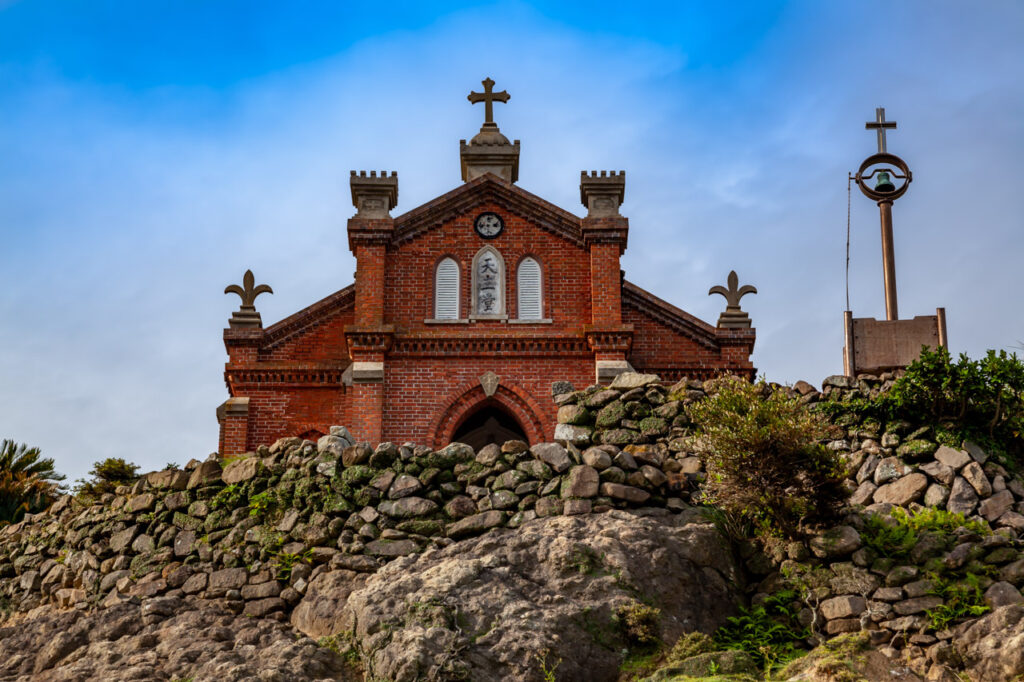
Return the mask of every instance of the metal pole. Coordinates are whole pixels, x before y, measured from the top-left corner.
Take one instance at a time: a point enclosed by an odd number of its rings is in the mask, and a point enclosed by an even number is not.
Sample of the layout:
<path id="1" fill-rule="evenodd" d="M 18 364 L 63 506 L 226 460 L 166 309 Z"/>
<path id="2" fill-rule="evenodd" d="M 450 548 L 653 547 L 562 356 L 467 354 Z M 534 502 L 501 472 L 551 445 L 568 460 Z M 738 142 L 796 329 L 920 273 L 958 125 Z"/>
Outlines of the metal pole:
<path id="1" fill-rule="evenodd" d="M 895 271 L 895 258 L 893 240 L 892 215 L 892 200 L 883 200 L 878 203 L 881 215 L 881 231 L 886 311 L 886 320 L 898 320 L 897 294 Z"/>
<path id="2" fill-rule="evenodd" d="M 844 354 L 844 372 L 845 376 L 852 377 L 856 377 L 856 369 L 853 324 L 852 312 L 848 310 L 844 312 L 844 335 L 845 339 Z"/>

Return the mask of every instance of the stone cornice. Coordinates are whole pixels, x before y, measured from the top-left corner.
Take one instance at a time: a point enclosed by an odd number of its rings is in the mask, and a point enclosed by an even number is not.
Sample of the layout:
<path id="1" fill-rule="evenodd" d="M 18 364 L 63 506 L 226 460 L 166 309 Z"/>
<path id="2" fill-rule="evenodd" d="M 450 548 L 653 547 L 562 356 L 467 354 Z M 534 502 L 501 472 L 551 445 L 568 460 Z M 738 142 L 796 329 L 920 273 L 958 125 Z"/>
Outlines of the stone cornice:
<path id="1" fill-rule="evenodd" d="M 514 214 L 524 218 L 544 229 L 579 246 L 583 246 L 583 237 L 580 218 L 492 174 L 486 174 L 396 218 L 393 245 L 400 245 L 453 219 L 472 211 L 474 207 L 486 203 L 493 203 Z"/>

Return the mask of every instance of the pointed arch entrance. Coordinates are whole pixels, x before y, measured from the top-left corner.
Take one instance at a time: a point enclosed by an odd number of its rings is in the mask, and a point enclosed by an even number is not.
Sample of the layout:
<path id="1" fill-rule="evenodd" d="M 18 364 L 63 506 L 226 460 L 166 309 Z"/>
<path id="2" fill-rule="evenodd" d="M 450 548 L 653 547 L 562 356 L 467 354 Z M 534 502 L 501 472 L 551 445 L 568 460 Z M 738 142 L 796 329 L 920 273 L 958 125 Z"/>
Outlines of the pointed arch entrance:
<path id="1" fill-rule="evenodd" d="M 467 416 L 453 433 L 452 440 L 469 445 L 478 451 L 486 445 L 494 443 L 500 445 L 509 440 L 518 440 L 527 441 L 528 437 L 516 418 L 499 405 L 484 405 L 475 412 Z"/>
<path id="2" fill-rule="evenodd" d="M 531 396 L 517 386 L 502 384 L 489 397 L 480 385 L 463 387 L 446 401 L 448 407 L 438 415 L 432 426 L 430 439 L 434 447 L 442 447 L 452 442 L 464 442 L 478 449 L 491 442 L 501 443 L 513 439 L 522 440 L 532 445 L 543 441 L 547 429 L 540 409 Z M 469 442 L 461 438 L 469 438 L 476 442 Z"/>

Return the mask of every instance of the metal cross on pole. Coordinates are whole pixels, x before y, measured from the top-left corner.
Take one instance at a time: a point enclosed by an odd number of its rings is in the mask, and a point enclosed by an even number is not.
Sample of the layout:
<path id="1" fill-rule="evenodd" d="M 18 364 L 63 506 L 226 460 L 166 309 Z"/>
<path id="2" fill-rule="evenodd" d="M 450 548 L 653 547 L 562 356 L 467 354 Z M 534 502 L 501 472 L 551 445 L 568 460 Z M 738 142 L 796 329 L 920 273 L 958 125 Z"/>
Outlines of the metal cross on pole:
<path id="1" fill-rule="evenodd" d="M 468 100 L 472 103 L 485 102 L 485 124 L 493 124 L 493 102 L 498 101 L 506 104 L 510 98 L 510 96 L 507 91 L 491 92 L 495 82 L 489 77 L 482 81 L 484 88 L 484 93 L 472 92 L 468 96 Z"/>
<path id="2" fill-rule="evenodd" d="M 894 121 L 885 121 L 885 109 L 881 107 L 876 108 L 876 122 L 865 122 L 866 129 L 876 129 L 877 135 L 878 153 L 886 153 L 886 129 L 896 129 L 898 124 Z"/>

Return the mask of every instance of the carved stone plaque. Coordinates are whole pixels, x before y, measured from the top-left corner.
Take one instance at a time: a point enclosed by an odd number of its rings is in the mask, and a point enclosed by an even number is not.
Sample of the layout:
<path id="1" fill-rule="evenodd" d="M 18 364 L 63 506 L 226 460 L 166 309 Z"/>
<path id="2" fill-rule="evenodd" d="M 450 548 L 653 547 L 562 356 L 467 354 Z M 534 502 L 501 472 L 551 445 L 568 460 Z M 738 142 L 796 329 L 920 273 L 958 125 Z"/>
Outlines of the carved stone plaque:
<path id="1" fill-rule="evenodd" d="M 490 397 L 494 395 L 498 387 L 500 381 L 500 377 L 492 371 L 488 371 L 480 377 L 480 382 L 486 396 Z"/>

